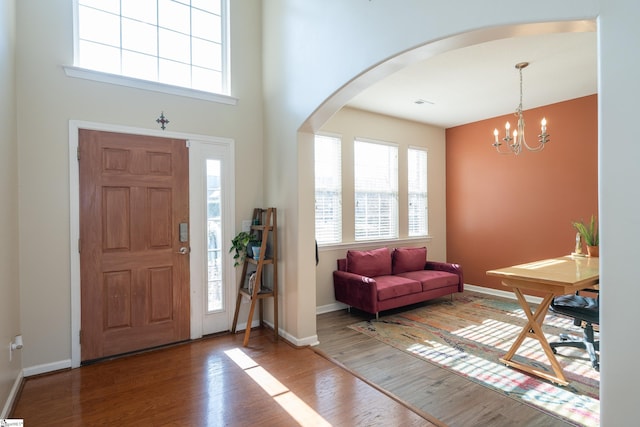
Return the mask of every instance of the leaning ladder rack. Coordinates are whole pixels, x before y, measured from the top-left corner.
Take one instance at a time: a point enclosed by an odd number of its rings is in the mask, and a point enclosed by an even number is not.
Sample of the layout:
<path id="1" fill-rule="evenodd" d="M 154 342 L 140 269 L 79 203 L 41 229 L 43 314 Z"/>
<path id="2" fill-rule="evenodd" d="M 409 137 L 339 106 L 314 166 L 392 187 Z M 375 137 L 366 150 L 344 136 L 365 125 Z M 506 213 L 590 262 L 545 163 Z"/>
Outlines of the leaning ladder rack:
<path id="1" fill-rule="evenodd" d="M 247 346 L 249 340 L 253 318 L 257 302 L 259 302 L 260 318 L 260 325 L 264 326 L 263 311 L 263 300 L 267 298 L 273 298 L 274 315 L 273 326 L 275 340 L 278 340 L 278 293 L 277 256 L 278 252 L 277 235 L 277 208 L 257 208 L 253 210 L 252 224 L 250 230 L 251 234 L 255 235 L 260 243 L 260 253 L 257 259 L 247 256 L 244 261 L 240 278 L 233 323 L 231 332 L 235 333 L 240 309 L 243 298 L 247 298 L 251 301 L 243 343 L 243 346 Z M 250 265 L 255 265 L 255 283 L 251 289 L 248 285 L 247 277 Z M 272 277 L 271 289 L 262 286 L 266 269 L 271 271 Z M 271 240 L 270 248 L 268 244 Z"/>

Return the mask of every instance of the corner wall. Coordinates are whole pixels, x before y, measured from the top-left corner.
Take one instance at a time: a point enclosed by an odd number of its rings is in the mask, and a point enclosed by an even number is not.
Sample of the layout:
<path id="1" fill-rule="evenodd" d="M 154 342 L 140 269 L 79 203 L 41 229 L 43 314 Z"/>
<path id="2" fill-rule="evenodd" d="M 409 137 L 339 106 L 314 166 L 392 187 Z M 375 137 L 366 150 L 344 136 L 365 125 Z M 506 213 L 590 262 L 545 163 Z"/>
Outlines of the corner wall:
<path id="1" fill-rule="evenodd" d="M 447 259 L 463 265 L 466 283 L 504 290 L 498 278 L 485 276 L 488 270 L 540 259 L 569 255 L 575 248 L 575 231 L 571 225 L 574 220 L 589 220 L 592 214 L 598 215 L 598 129 L 597 94 L 525 111 L 526 135 L 530 146 L 536 144 L 540 121 L 543 116 L 547 118 L 550 141 L 542 152 L 523 151 L 519 156 L 498 154 L 492 146 L 494 127 L 504 133 L 504 123 L 509 120 L 514 127 L 514 115 L 504 116 L 447 129 Z"/>
<path id="2" fill-rule="evenodd" d="M 2 244 L 0 248 L 0 418 L 7 416 L 9 399 L 14 385 L 19 377 L 22 366 L 21 350 L 13 352 L 12 361 L 9 361 L 8 345 L 15 335 L 20 334 L 18 255 L 18 169 L 16 116 L 15 65 L 15 0 L 0 1 L 0 201 L 0 240 Z"/>

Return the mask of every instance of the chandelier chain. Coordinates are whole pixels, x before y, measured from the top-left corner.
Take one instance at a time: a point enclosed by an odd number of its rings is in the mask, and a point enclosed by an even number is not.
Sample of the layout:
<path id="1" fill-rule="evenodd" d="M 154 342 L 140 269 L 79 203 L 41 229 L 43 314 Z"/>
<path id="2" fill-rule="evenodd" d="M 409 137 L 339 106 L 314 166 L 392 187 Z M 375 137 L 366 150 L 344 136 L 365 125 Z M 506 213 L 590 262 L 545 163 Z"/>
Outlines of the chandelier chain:
<path id="1" fill-rule="evenodd" d="M 526 141 L 525 134 L 525 125 L 523 113 L 523 78 L 522 69 L 528 66 L 529 62 L 522 62 L 515 65 L 519 72 L 519 104 L 515 112 L 517 119 L 517 124 L 516 128 L 513 132 L 513 136 L 510 135 L 510 124 L 508 121 L 505 126 L 505 137 L 501 139 L 506 143 L 506 150 L 501 149 L 502 144 L 498 137 L 498 129 L 494 130 L 495 143 L 491 144 L 495 147 L 497 152 L 501 154 L 512 154 L 519 155 L 522 151 L 523 147 L 530 151 L 541 151 L 549 140 L 549 136 L 546 130 L 546 120 L 544 117 L 541 122 L 541 133 L 538 137 L 539 146 L 530 147 Z"/>

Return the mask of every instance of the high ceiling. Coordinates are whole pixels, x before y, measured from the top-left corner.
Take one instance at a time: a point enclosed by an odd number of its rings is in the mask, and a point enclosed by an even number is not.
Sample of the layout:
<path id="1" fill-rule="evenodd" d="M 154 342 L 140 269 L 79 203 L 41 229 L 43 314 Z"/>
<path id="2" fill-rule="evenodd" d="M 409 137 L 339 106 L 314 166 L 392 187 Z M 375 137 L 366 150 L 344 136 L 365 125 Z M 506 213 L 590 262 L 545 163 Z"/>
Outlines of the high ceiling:
<path id="1" fill-rule="evenodd" d="M 492 41 L 442 53 L 429 59 L 404 68 L 370 87 L 353 98 L 346 106 L 448 128 L 514 112 L 519 102 L 519 74 L 514 64 L 527 61 L 531 64 L 523 70 L 523 106 L 524 110 L 597 93 L 597 49 L 595 32 L 570 32 L 510 38 Z"/>

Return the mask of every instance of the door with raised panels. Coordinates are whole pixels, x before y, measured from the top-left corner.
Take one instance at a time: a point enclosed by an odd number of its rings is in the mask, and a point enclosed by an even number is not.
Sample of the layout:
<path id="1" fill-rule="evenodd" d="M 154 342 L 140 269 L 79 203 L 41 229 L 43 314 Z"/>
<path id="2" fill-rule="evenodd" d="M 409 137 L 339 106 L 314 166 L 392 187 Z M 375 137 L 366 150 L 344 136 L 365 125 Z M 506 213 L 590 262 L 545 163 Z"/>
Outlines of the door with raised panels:
<path id="1" fill-rule="evenodd" d="M 80 214 L 81 326 L 81 358 L 83 362 L 189 339 L 189 216 L 188 149 L 184 140 L 80 129 L 79 133 Z"/>

